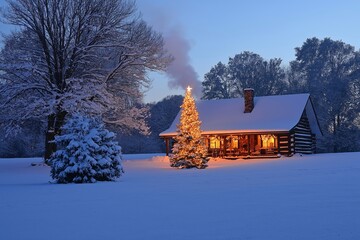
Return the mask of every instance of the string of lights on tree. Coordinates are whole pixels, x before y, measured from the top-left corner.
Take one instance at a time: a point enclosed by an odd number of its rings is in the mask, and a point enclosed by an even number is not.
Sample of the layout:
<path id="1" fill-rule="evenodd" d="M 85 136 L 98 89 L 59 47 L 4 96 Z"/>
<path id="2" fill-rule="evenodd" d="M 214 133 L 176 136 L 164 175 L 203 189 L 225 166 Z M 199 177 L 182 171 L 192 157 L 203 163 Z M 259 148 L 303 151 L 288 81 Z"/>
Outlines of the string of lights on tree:
<path id="1" fill-rule="evenodd" d="M 207 151 L 206 147 L 203 142 L 201 135 L 201 123 L 194 99 L 191 92 L 192 88 L 188 85 L 186 92 L 181 108 L 180 124 L 177 127 L 177 136 L 174 137 L 175 143 L 172 150 L 172 154 L 170 157 L 170 162 L 172 167 L 185 168 L 190 168 L 195 167 L 200 169 L 205 168 L 208 160 L 207 156 Z"/>

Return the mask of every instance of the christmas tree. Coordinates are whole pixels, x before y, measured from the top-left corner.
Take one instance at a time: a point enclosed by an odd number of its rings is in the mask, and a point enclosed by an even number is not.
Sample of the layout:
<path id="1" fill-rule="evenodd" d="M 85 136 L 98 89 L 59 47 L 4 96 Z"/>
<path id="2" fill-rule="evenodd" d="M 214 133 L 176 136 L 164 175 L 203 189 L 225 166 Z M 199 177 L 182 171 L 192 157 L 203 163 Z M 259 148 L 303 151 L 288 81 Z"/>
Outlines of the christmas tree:
<path id="1" fill-rule="evenodd" d="M 56 137 L 55 140 L 58 149 L 50 158 L 52 178 L 59 183 L 90 183 L 98 181 L 114 181 L 124 172 L 121 163 L 121 147 L 114 140 L 115 134 L 105 129 L 103 123 L 98 119 L 83 116 L 79 114 L 76 114 L 66 122 L 62 129 L 62 135 Z"/>
<path id="2" fill-rule="evenodd" d="M 172 167 L 185 168 L 190 168 L 195 167 L 201 169 L 207 167 L 208 158 L 206 157 L 207 153 L 207 150 L 205 146 L 201 137 L 201 130 L 200 128 L 201 122 L 199 118 L 194 99 L 191 94 L 191 89 L 192 88 L 188 87 L 186 92 L 185 97 L 181 106 L 181 112 L 180 123 L 177 127 L 177 136 L 175 136 L 175 143 L 172 150 L 172 154 L 170 157 L 170 162 Z"/>

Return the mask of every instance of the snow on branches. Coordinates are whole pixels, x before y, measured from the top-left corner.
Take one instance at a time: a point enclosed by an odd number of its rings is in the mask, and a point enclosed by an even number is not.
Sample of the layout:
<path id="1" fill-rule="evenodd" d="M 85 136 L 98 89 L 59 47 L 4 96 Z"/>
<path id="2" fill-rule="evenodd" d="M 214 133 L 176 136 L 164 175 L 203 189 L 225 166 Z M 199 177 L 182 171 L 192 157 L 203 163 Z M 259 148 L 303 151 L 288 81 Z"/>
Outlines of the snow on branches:
<path id="1" fill-rule="evenodd" d="M 123 172 L 121 161 L 121 147 L 113 140 L 115 135 L 104 128 L 104 126 L 99 119 L 84 116 L 76 114 L 66 122 L 62 129 L 63 133 L 59 136 L 55 136 L 55 141 L 59 149 L 54 153 L 50 159 L 51 169 L 51 175 L 54 180 L 59 183 L 92 183 L 98 181 L 113 181 L 120 177 Z"/>
<path id="2" fill-rule="evenodd" d="M 16 121 L 24 119 L 34 118 L 47 119 L 48 123 L 47 136 L 47 143 L 54 139 L 50 132 L 58 134 L 64 118 L 68 114 L 79 112 L 91 115 L 102 115 L 103 119 L 110 118 L 112 122 L 122 125 L 126 128 L 139 128 L 143 131 L 145 123 L 145 109 L 135 111 L 142 99 L 142 87 L 149 85 L 147 71 L 163 71 L 172 59 L 164 48 L 164 42 L 162 36 L 145 23 L 139 16 L 134 2 L 125 0 L 86 1 L 76 0 L 43 1 L 17 0 L 8 0 L 8 7 L 2 16 L 8 23 L 19 26 L 19 31 L 6 36 L 4 42 L 4 47 L 0 53 L 0 115 L 8 114 L 8 120 Z M 46 152 L 52 153 L 48 143 Z"/>

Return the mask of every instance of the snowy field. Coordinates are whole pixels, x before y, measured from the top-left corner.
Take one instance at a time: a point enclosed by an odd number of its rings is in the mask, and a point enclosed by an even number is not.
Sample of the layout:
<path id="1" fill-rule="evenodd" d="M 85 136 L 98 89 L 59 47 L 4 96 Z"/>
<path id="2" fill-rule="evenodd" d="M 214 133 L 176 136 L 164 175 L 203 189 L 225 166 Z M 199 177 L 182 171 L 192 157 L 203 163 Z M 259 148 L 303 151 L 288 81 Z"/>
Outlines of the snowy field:
<path id="1" fill-rule="evenodd" d="M 342 154 L 324 154 L 275 159 L 253 160 L 221 160 L 209 162 L 209 168 L 202 170 L 193 169 L 187 170 L 171 169 L 163 157 L 152 157 L 155 155 L 125 155 L 124 168 L 127 173 L 116 182 L 89 184 L 50 184 L 49 168 L 45 166 L 29 166 L 34 162 L 40 162 L 42 159 L 0 159 L 0 240 L 67 240 L 148 239 L 182 240 L 186 239 L 277 240 L 322 240 L 355 240 L 360 239 L 360 153 L 344 153 Z"/>

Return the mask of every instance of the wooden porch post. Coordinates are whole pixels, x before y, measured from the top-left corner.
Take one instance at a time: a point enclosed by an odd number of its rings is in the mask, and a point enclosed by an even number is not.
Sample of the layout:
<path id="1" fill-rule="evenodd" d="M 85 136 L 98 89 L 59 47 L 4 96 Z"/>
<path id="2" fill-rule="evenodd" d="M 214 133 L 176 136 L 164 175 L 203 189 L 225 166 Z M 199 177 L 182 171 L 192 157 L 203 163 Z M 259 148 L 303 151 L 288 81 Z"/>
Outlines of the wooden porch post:
<path id="1" fill-rule="evenodd" d="M 169 144 L 169 138 L 165 138 L 166 150 L 166 156 L 169 156 L 170 147 Z"/>
<path id="2" fill-rule="evenodd" d="M 225 157 L 227 153 L 226 150 L 227 145 L 227 141 L 226 136 L 223 136 L 223 140 L 224 138 L 223 143 L 224 141 L 223 148 L 223 156 Z"/>
<path id="3" fill-rule="evenodd" d="M 247 135 L 248 142 L 247 147 L 248 155 L 250 155 L 250 135 Z"/>

